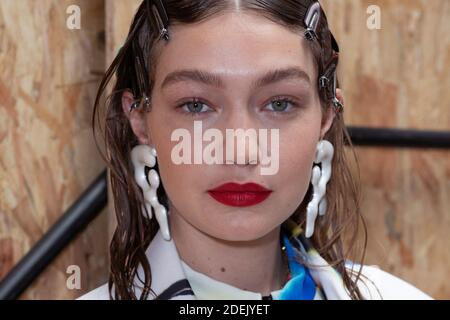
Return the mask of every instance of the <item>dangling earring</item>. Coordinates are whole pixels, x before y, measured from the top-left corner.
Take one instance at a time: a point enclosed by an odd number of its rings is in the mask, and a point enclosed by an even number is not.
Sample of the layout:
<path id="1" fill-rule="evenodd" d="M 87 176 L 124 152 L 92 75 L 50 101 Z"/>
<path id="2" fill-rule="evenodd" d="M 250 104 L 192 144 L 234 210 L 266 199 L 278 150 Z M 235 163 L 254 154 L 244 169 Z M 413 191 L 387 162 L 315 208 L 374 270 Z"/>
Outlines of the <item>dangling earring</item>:
<path id="1" fill-rule="evenodd" d="M 157 192 L 160 182 L 160 178 L 156 170 L 151 168 L 155 167 L 157 154 L 155 148 L 145 145 L 136 145 L 131 152 L 131 158 L 134 168 L 134 177 L 136 182 L 142 190 L 145 201 L 145 208 L 149 215 L 152 219 L 152 207 L 155 212 L 156 218 L 160 227 L 160 229 L 165 240 L 170 241 L 171 237 L 169 229 L 167 209 L 162 205 L 160 203 L 157 196 Z M 148 184 L 145 172 L 146 165 L 151 169 L 148 174 Z"/>
<path id="2" fill-rule="evenodd" d="M 305 237 L 309 238 L 313 235 L 315 222 L 317 215 L 318 214 L 322 216 L 326 213 L 327 207 L 327 203 L 325 195 L 326 191 L 326 186 L 331 176 L 332 166 L 332 161 L 334 153 L 334 147 L 328 140 L 321 140 L 317 145 L 314 163 L 318 164 L 321 163 L 321 167 L 315 165 L 312 170 L 311 183 L 313 187 L 313 194 L 312 199 L 307 205 Z"/>

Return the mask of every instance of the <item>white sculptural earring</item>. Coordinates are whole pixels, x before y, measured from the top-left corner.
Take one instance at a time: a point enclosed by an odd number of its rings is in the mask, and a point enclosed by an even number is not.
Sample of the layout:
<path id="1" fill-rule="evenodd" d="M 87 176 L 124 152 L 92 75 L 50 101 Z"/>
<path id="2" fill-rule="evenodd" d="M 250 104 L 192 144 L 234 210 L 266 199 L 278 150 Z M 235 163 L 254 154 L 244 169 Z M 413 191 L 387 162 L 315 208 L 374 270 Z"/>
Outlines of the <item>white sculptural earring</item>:
<path id="1" fill-rule="evenodd" d="M 136 182 L 142 190 L 145 202 L 145 208 L 148 213 L 150 218 L 152 218 L 152 207 L 164 239 L 170 242 L 171 238 L 168 221 L 168 214 L 166 209 L 159 201 L 157 195 L 157 190 L 160 184 L 160 178 L 157 171 L 153 168 L 156 164 L 157 153 L 155 148 L 145 145 L 136 145 L 131 152 L 131 158 L 134 168 L 134 177 Z M 148 183 L 145 171 L 146 166 L 150 168 L 148 175 Z"/>
<path id="2" fill-rule="evenodd" d="M 332 161 L 334 153 L 334 147 L 328 140 L 321 140 L 317 145 L 314 163 L 321 164 L 321 168 L 315 164 L 312 170 L 311 181 L 313 188 L 313 195 L 311 200 L 307 205 L 305 237 L 309 238 L 313 235 L 315 222 L 318 214 L 322 216 L 326 213 L 327 207 L 327 201 L 325 196 L 326 192 L 326 186 L 331 177 L 332 167 Z"/>

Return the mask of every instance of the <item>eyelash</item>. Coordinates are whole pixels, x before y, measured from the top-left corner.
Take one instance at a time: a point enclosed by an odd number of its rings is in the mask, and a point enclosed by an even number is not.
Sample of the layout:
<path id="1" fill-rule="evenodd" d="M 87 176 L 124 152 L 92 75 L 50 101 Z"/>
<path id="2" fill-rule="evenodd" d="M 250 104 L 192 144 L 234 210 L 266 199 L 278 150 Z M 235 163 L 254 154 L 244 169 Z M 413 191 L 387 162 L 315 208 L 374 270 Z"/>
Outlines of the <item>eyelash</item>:
<path id="1" fill-rule="evenodd" d="M 291 104 L 292 108 L 291 109 L 300 107 L 299 106 L 299 104 L 293 99 L 289 97 L 283 96 L 277 96 L 273 98 L 268 102 L 263 105 L 266 106 L 276 102 L 286 102 Z M 199 103 L 203 105 L 207 105 L 208 107 L 208 103 L 203 100 L 203 99 L 195 97 L 180 103 L 177 105 L 176 109 L 181 109 L 189 103 Z M 194 112 L 183 110 L 179 112 L 181 112 L 184 114 L 188 115 L 189 114 L 194 117 L 197 116 L 201 115 L 201 114 L 210 112 L 212 111 L 200 112 Z M 286 114 L 292 112 L 290 111 L 270 111 L 277 114 Z M 212 109 L 211 107 L 208 108 Z"/>
<path id="2" fill-rule="evenodd" d="M 200 103 L 206 105 L 208 105 L 208 103 L 203 100 L 203 99 L 195 97 L 196 98 L 192 98 L 178 104 L 176 108 L 177 110 L 182 108 L 189 103 Z M 182 110 L 180 112 L 187 115 L 191 115 L 193 117 L 201 115 L 202 113 L 206 113 L 211 111 L 203 112 L 193 112 Z M 211 106 L 210 108 L 212 109 Z"/>
<path id="3" fill-rule="evenodd" d="M 300 107 L 299 106 L 299 103 L 293 99 L 289 97 L 283 96 L 277 96 L 273 98 L 267 103 L 264 105 L 266 106 L 275 102 L 287 102 L 291 104 L 292 106 L 292 108 L 291 109 Z M 273 111 L 274 113 L 279 114 L 286 114 L 292 112 L 290 111 L 283 111 L 279 112 Z"/>

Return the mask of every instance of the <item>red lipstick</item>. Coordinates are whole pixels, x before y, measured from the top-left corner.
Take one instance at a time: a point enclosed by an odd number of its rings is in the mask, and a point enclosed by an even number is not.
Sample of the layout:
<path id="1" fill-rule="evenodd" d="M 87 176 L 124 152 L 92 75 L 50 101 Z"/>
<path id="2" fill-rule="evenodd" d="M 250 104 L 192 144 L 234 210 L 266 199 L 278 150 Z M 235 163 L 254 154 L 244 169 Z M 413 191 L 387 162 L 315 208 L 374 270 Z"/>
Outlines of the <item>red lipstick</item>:
<path id="1" fill-rule="evenodd" d="M 247 183 L 243 184 L 233 183 L 225 183 L 213 189 L 207 191 L 215 200 L 223 204 L 231 206 L 240 207 L 250 206 L 255 205 L 265 200 L 273 191 L 255 183 Z"/>

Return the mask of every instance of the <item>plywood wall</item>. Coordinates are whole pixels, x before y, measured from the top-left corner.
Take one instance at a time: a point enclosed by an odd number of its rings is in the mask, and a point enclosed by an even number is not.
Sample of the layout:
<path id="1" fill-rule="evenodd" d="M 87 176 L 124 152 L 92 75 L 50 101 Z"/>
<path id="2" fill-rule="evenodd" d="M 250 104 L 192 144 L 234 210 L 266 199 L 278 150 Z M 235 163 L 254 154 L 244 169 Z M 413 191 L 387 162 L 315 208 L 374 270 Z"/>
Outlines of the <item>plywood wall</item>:
<path id="1" fill-rule="evenodd" d="M 83 8 L 85 25 L 80 31 L 70 32 L 63 29 L 67 1 L 43 0 L 39 2 L 4 0 L 0 6 L 0 275 L 20 258 L 103 167 L 91 142 L 89 117 L 99 74 L 112 59 L 125 39 L 132 16 L 140 1 L 117 0 L 71 1 Z M 331 26 L 341 48 L 340 79 L 345 98 L 347 125 L 382 126 L 404 128 L 450 130 L 450 78 L 447 73 L 450 68 L 450 2 L 446 0 L 404 0 L 400 1 L 376 0 L 322 0 Z M 356 151 L 359 159 L 363 191 L 362 208 L 368 223 L 369 235 L 367 263 L 374 264 L 414 284 L 436 298 L 450 298 L 450 286 L 445 282 L 450 264 L 448 245 L 450 241 L 450 151 L 358 147 Z M 75 294 L 65 289 L 65 266 L 74 262 L 90 272 L 85 272 L 83 292 L 106 280 L 108 235 L 114 227 L 114 216 L 102 215 L 49 269 L 24 297 L 70 298 Z M 369 5 L 377 5 L 381 10 L 381 30 L 368 30 L 366 23 L 369 15 L 366 11 Z M 54 291 L 42 290 L 50 285 Z M 103 49 L 103 29 L 106 43 Z"/>
<path id="2" fill-rule="evenodd" d="M 91 135 L 90 120 L 93 100 L 100 76 L 104 70 L 104 3 L 99 0 L 74 0 L 69 1 L 53 0 L 31 1 L 2 0 L 0 4 L 0 278 L 4 275 L 33 245 L 49 228 L 102 170 L 104 166 L 97 153 Z M 76 297 L 83 291 L 105 281 L 107 273 L 107 246 L 105 234 L 106 217 L 99 217 L 92 226 L 57 258 L 38 280 L 22 297 L 35 299 L 56 298 L 70 299 Z M 68 290 L 66 286 L 67 268 L 71 265 L 78 265 L 82 273 L 81 290 Z M 67 7 L 74 4 L 81 8 L 81 30 L 70 30 L 66 27 Z"/>
<path id="3" fill-rule="evenodd" d="M 361 126 L 407 128 L 430 130 L 450 130 L 450 78 L 448 74 L 450 66 L 450 2 L 442 0 L 381 1 L 323 0 L 331 27 L 341 47 L 340 79 L 344 91 L 347 123 Z M 356 150 L 359 160 L 363 190 L 362 207 L 369 226 L 368 263 L 380 265 L 384 269 L 407 280 L 437 298 L 450 298 L 450 287 L 445 281 L 450 269 L 450 184 L 450 151 L 376 148 L 360 147 Z M 371 4 L 380 7 L 381 19 L 380 29 L 368 30 L 366 21 L 370 16 L 366 10 Z"/>

